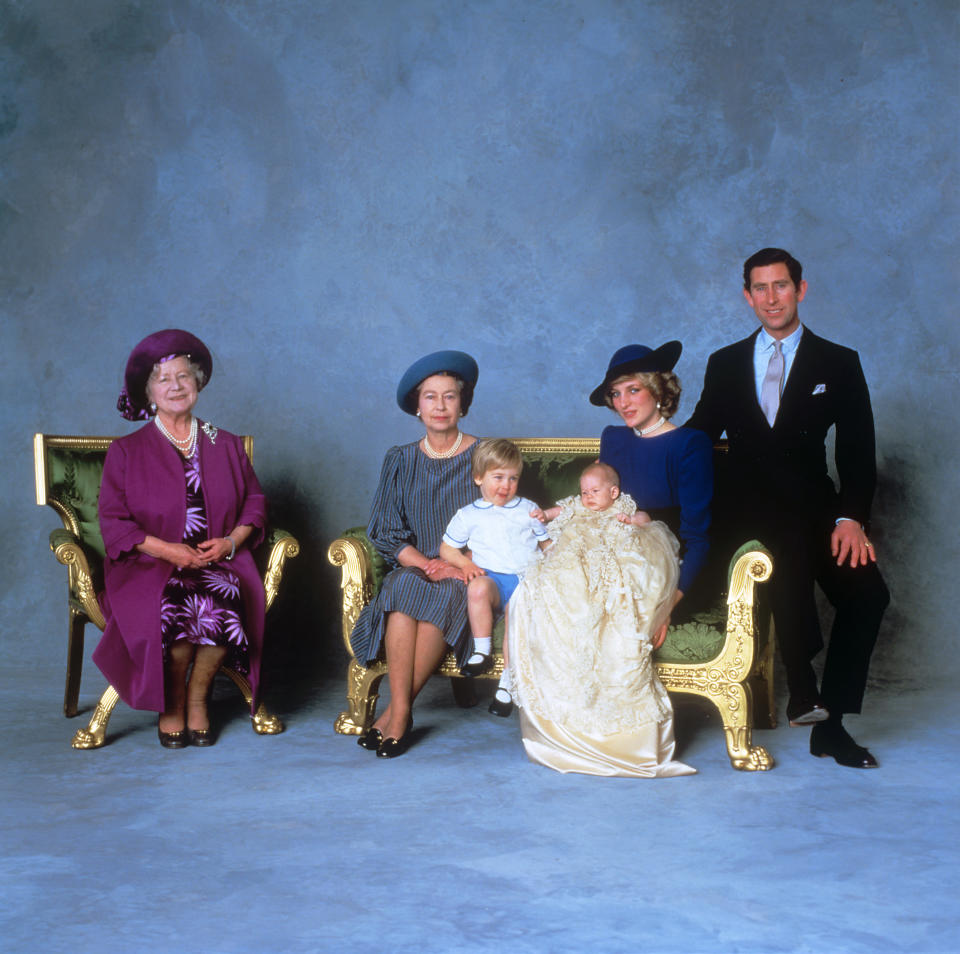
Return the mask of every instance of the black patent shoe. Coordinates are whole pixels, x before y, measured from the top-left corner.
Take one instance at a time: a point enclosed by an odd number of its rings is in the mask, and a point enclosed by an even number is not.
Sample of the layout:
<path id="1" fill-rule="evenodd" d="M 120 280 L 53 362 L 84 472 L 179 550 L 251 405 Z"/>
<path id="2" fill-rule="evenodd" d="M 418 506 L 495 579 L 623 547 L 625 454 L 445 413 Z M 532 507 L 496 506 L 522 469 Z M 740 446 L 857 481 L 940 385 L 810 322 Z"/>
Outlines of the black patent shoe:
<path id="1" fill-rule="evenodd" d="M 188 735 L 186 729 L 173 732 L 165 732 L 158 726 L 158 738 L 161 745 L 166 748 L 175 749 L 179 749 L 187 747 L 188 743 Z"/>
<path id="2" fill-rule="evenodd" d="M 513 711 L 514 705 L 512 698 L 507 690 L 499 688 L 489 706 L 488 711 L 492 714 L 499 717 L 509 717 Z M 499 698 L 501 693 L 508 697 L 506 701 Z"/>
<path id="3" fill-rule="evenodd" d="M 492 655 L 474 653 L 482 658 L 475 662 L 467 662 L 461 669 L 462 675 L 469 677 L 474 677 L 482 675 L 490 671 L 493 667 L 493 660 Z"/>
<path id="4" fill-rule="evenodd" d="M 383 740 L 382 734 L 378 728 L 373 727 L 357 739 L 357 744 L 364 749 L 371 751 L 377 751 Z"/>
<path id="5" fill-rule="evenodd" d="M 857 744 L 841 725 L 835 725 L 831 723 L 825 723 L 814 727 L 811 733 L 810 750 L 812 755 L 823 758 L 832 757 L 840 766 L 865 769 L 878 767 L 877 760 L 867 749 Z"/>
<path id="6" fill-rule="evenodd" d="M 413 725 L 412 716 L 408 721 L 406 729 L 401 738 L 384 738 L 376 750 L 376 756 L 379 758 L 394 758 L 403 754 L 408 748 Z"/>
<path id="7" fill-rule="evenodd" d="M 187 738 L 191 746 L 202 747 L 209 747 L 215 744 L 216 738 L 212 729 L 193 729 L 187 728 L 186 731 Z"/>

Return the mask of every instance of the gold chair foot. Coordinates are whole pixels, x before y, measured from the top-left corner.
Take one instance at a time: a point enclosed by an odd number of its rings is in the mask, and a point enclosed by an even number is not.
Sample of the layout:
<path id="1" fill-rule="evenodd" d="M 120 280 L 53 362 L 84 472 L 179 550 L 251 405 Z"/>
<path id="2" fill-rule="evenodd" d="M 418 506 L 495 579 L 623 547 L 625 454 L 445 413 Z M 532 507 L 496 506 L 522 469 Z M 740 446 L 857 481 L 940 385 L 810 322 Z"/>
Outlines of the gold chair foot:
<path id="1" fill-rule="evenodd" d="M 760 746 L 754 746 L 750 750 L 745 758 L 741 757 L 732 758 L 731 761 L 733 768 L 743 771 L 766 771 L 772 769 L 775 763 L 772 757 L 764 747 Z"/>
<path id="2" fill-rule="evenodd" d="M 93 749 L 103 746 L 105 741 L 105 731 L 103 730 L 92 732 L 85 728 L 81 728 L 76 731 L 72 739 L 71 744 L 72 748 L 80 750 Z"/>
<path id="3" fill-rule="evenodd" d="M 72 738 L 71 746 L 76 749 L 95 749 L 104 745 L 107 727 L 114 707 L 119 700 L 119 695 L 112 686 L 108 686 L 100 698 L 86 728 L 78 729 Z"/>
<path id="4" fill-rule="evenodd" d="M 256 734 L 261 735 L 274 735 L 282 733 L 285 729 L 285 725 L 280 718 L 268 712 L 262 704 L 251 718 L 252 726 Z"/>
<path id="5" fill-rule="evenodd" d="M 361 735 L 366 731 L 364 727 L 356 722 L 351 715 L 350 710 L 343 710 L 337 717 L 334 723 L 334 729 L 336 733 L 348 735 Z"/>

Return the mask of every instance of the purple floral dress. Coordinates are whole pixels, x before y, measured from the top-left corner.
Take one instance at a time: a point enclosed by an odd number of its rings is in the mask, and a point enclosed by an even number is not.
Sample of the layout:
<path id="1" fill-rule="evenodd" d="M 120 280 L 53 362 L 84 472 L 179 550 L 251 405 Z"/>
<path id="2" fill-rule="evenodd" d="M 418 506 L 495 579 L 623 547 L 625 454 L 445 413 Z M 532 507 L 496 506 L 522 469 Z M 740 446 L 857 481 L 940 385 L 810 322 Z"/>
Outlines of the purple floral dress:
<path id="1" fill-rule="evenodd" d="M 240 579 L 223 564 L 212 564 L 202 569 L 175 568 L 165 587 L 161 600 L 161 627 L 165 657 L 174 641 L 185 640 L 198 645 L 228 646 L 231 650 L 228 665 L 246 675 L 247 638 L 243 625 Z M 199 449 L 195 448 L 190 458 L 182 458 L 186 481 L 186 520 L 182 543 L 194 546 L 208 538 L 208 529 L 199 462 Z"/>

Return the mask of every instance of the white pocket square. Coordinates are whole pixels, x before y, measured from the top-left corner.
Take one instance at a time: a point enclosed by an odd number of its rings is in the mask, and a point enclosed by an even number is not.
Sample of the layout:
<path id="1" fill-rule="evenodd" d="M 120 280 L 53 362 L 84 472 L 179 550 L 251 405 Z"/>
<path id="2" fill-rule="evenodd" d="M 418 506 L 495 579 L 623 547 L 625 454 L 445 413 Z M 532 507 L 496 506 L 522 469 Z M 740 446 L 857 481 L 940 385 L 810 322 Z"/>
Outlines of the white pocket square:
<path id="1" fill-rule="evenodd" d="M 826 393 L 826 385 L 822 383 L 818 384 L 813 388 L 812 395 L 817 395 Z"/>

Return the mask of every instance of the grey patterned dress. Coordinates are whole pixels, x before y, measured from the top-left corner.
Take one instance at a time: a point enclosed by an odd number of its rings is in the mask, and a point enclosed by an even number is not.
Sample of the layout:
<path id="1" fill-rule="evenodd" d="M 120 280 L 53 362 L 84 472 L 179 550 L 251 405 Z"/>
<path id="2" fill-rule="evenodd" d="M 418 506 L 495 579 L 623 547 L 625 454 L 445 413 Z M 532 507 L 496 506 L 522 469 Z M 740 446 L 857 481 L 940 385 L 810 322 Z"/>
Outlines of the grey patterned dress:
<path id="1" fill-rule="evenodd" d="M 420 569 L 399 566 L 396 556 L 405 546 L 411 545 L 429 558 L 437 557 L 444 530 L 456 511 L 476 499 L 479 493 L 470 473 L 475 444 L 459 455 L 448 459 L 433 459 L 426 456 L 415 442 L 390 449 L 386 454 L 367 529 L 368 538 L 391 568 L 374 600 L 361 612 L 351 636 L 351 646 L 357 659 L 368 664 L 377 659 L 381 652 L 387 613 L 397 611 L 438 626 L 461 665 L 470 656 L 471 642 L 467 618 L 466 586 L 453 578 L 432 583 Z"/>

